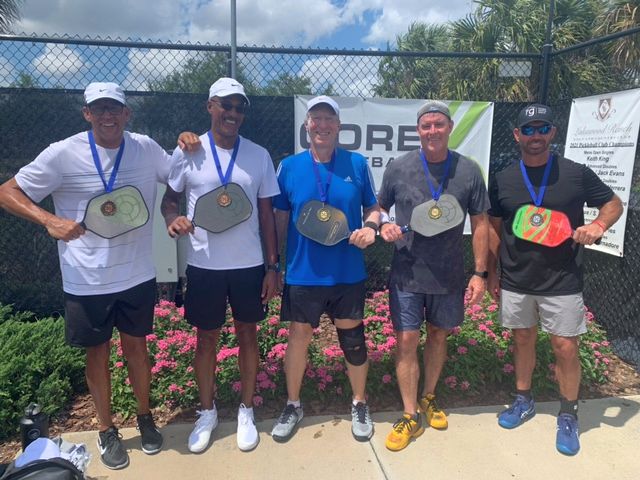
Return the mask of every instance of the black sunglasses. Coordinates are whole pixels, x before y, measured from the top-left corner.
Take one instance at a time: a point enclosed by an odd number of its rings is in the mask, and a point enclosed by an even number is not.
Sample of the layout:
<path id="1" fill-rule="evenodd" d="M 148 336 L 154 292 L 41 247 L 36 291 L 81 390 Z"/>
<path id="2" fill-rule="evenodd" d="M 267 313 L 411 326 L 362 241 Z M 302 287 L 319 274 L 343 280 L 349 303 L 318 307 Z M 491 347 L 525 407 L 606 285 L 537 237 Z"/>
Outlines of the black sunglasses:
<path id="1" fill-rule="evenodd" d="M 95 116 L 99 116 L 103 115 L 107 112 L 113 115 L 120 115 L 124 109 L 124 105 L 104 104 L 97 105 L 87 105 L 88 110 Z"/>
<path id="2" fill-rule="evenodd" d="M 226 111 L 231 111 L 233 108 L 239 114 L 244 114 L 246 113 L 248 109 L 248 105 L 246 103 L 242 103 L 237 105 L 235 105 L 229 102 L 223 102 L 215 100 L 210 100 L 213 102 L 220 106 L 220 107 Z"/>
<path id="3" fill-rule="evenodd" d="M 541 134 L 541 135 L 545 135 L 549 133 L 553 127 L 553 126 L 549 124 L 545 124 L 537 127 L 529 125 L 523 126 L 519 129 L 522 134 L 526 136 L 532 136 L 537 132 Z"/>

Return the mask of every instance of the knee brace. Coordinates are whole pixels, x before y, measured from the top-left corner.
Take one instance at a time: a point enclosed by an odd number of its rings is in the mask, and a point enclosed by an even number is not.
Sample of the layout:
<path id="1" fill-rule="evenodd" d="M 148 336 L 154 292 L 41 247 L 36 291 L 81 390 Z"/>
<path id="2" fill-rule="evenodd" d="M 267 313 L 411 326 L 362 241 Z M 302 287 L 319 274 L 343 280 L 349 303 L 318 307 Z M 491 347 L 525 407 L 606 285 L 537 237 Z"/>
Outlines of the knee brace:
<path id="1" fill-rule="evenodd" d="M 351 365 L 358 366 L 363 365 L 367 360 L 367 353 L 364 330 L 364 324 L 362 323 L 355 328 L 345 329 L 337 328 L 337 334 L 340 346 L 344 354 L 345 358 Z"/>

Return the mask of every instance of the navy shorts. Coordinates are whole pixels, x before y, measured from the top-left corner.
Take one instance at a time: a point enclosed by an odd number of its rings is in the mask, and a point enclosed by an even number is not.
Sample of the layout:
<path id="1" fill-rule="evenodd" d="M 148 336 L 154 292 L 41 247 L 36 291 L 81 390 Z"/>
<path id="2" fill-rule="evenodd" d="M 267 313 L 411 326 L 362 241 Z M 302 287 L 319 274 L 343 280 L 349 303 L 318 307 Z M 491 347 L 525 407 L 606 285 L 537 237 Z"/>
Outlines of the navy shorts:
<path id="1" fill-rule="evenodd" d="M 155 301 L 156 301 L 156 280 L 152 279 L 124 291 L 110 294 L 79 296 L 64 292 L 65 318 L 65 337 L 68 344 L 75 347 L 92 347 L 105 343 L 111 339 L 114 327 L 124 333 L 134 337 L 143 337 L 152 333 Z"/>
<path id="2" fill-rule="evenodd" d="M 245 323 L 257 323 L 265 318 L 266 306 L 262 304 L 261 294 L 265 270 L 263 265 L 248 268 L 225 270 L 210 270 L 188 265 L 186 270 L 187 284 L 185 300 L 185 317 L 190 324 L 204 330 L 213 330 L 221 328 L 226 321 L 227 301 L 231 307 L 234 320 Z"/>
<path id="3" fill-rule="evenodd" d="M 445 329 L 451 329 L 462 324 L 464 317 L 464 292 L 452 294 L 443 294 L 437 295 L 407 292 L 392 288 L 390 292 L 390 312 L 395 331 L 406 331 L 419 330 L 425 320 L 434 326 Z"/>
<path id="4" fill-rule="evenodd" d="M 361 320 L 364 315 L 364 304 L 366 292 L 364 281 L 354 284 L 340 284 L 332 286 L 310 286 L 286 285 L 283 294 L 281 310 L 281 321 L 294 321 L 309 324 L 315 329 L 319 326 L 320 317 L 324 312 L 333 320 L 338 319 L 346 319 Z"/>

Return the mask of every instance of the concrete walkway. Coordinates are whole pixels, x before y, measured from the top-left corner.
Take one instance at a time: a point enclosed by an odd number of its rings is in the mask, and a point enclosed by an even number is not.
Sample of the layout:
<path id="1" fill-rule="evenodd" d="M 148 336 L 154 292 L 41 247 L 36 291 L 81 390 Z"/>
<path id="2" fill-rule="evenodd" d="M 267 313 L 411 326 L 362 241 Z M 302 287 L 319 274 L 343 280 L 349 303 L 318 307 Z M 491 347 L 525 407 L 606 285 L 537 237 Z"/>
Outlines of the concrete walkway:
<path id="1" fill-rule="evenodd" d="M 130 467 L 113 472 L 102 465 L 96 446 L 97 432 L 68 433 L 63 438 L 74 443 L 86 443 L 94 456 L 87 473 L 91 479 L 166 479 L 170 480 L 231 479 L 299 480 L 404 479 L 452 480 L 459 479 L 483 480 L 540 479 L 587 480 L 592 479 L 623 480 L 640 479 L 640 396 L 582 401 L 580 407 L 581 451 L 574 457 L 563 456 L 555 450 L 555 430 L 558 402 L 537 403 L 537 416 L 517 429 L 508 431 L 497 426 L 496 415 L 504 406 L 462 408 L 449 411 L 449 427 L 447 431 L 428 430 L 400 453 L 385 449 L 385 438 L 393 423 L 399 416 L 398 412 L 373 413 L 376 431 L 371 441 L 361 444 L 352 439 L 350 428 L 350 418 L 326 416 L 304 418 L 296 435 L 286 444 L 275 443 L 269 435 L 274 419 L 259 422 L 260 443 L 254 451 L 246 453 L 238 450 L 235 437 L 236 422 L 222 422 L 214 432 L 212 445 L 200 455 L 189 453 L 185 443 L 193 425 L 174 424 L 163 427 L 164 449 L 158 455 L 148 456 L 141 452 L 137 430 L 131 428 L 121 430 L 131 460 Z"/>

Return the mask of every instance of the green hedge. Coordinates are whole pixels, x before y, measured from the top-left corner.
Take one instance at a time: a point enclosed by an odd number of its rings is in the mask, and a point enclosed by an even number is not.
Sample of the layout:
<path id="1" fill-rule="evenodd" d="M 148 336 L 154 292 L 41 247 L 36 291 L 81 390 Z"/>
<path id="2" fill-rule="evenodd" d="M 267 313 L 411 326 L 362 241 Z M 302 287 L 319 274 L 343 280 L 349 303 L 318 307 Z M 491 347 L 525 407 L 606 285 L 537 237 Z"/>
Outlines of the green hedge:
<path id="1" fill-rule="evenodd" d="M 31 402 L 38 402 L 46 413 L 51 414 L 59 411 L 67 404 L 74 392 L 80 391 L 84 388 L 84 351 L 66 346 L 64 339 L 64 320 L 49 318 L 34 321 L 31 313 L 12 313 L 11 307 L 0 305 L 0 439 L 13 435 L 19 430 L 19 420 L 26 406 Z"/>

